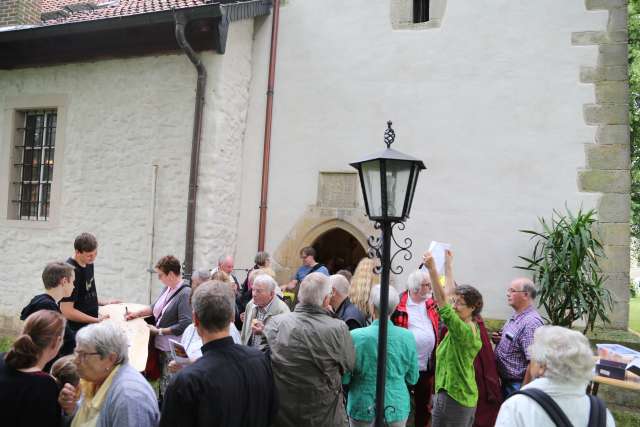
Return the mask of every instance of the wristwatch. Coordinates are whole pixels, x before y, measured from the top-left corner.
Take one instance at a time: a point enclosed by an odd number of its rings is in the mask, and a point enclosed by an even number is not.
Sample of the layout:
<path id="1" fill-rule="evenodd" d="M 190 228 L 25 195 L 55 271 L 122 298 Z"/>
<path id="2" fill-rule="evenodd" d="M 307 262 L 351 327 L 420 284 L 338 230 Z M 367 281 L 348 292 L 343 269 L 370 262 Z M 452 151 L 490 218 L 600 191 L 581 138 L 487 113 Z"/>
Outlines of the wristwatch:
<path id="1" fill-rule="evenodd" d="M 158 335 L 161 336 L 163 335 L 162 328 L 158 328 Z"/>

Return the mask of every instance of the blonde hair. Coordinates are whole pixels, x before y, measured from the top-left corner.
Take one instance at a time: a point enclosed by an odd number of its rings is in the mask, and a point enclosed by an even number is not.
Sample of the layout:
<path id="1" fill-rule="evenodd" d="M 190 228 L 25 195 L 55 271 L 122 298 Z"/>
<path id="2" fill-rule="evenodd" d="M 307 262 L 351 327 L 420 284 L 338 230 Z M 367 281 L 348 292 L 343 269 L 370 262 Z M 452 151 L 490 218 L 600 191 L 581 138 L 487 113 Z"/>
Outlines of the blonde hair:
<path id="1" fill-rule="evenodd" d="M 218 270 L 212 274 L 210 280 L 216 280 L 224 282 L 229 282 L 231 279 L 229 275 L 225 272 L 221 270 Z"/>
<path id="2" fill-rule="evenodd" d="M 352 278 L 349 290 L 349 296 L 350 300 L 366 317 L 370 317 L 372 313 L 369 312 L 369 298 L 371 289 L 374 284 L 378 284 L 380 280 L 378 275 L 373 272 L 374 268 L 378 263 L 378 259 L 365 258 L 360 260 Z"/>

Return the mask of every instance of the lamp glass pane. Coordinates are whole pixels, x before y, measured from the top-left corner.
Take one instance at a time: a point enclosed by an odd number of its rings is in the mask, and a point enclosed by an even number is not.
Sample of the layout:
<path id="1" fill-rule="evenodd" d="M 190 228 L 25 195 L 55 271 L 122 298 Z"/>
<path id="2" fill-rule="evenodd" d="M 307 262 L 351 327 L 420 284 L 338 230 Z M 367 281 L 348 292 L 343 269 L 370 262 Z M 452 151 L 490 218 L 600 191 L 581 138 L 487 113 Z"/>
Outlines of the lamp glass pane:
<path id="1" fill-rule="evenodd" d="M 420 170 L 417 165 L 418 164 L 413 164 L 414 172 L 412 182 L 409 183 L 409 195 L 407 209 L 405 213 L 406 216 L 409 217 L 410 213 L 415 190 L 417 183 L 417 181 Z"/>
<path id="2" fill-rule="evenodd" d="M 386 160 L 386 174 L 387 208 L 387 216 L 391 218 L 402 218 L 404 204 L 408 189 L 411 167 L 413 162 L 398 160 Z"/>
<path id="3" fill-rule="evenodd" d="M 361 169 L 364 185 L 364 190 L 366 194 L 367 208 L 370 217 L 380 217 L 382 214 L 381 191 L 380 168 L 380 163 L 376 160 L 361 163 Z"/>

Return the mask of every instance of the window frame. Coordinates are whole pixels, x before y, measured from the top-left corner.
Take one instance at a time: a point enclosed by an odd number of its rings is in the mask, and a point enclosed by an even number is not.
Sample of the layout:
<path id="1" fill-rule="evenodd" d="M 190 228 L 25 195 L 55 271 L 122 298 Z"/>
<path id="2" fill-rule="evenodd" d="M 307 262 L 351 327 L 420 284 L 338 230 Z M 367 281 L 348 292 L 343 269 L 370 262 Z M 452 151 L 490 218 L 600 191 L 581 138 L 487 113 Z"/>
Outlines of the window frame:
<path id="1" fill-rule="evenodd" d="M 0 133 L 0 224 L 17 228 L 52 228 L 59 225 L 61 204 L 62 179 L 64 167 L 64 152 L 66 115 L 68 102 L 66 95 L 45 95 L 41 96 L 22 96 L 8 97 L 4 99 L 4 112 L 1 117 L 0 126 L 2 133 Z M 26 116 L 36 111 L 52 111 L 56 110 L 55 145 L 54 155 L 55 160 L 52 174 L 48 177 L 49 184 L 48 215 L 46 220 L 36 220 L 27 218 L 19 219 L 20 210 L 14 201 L 19 194 L 16 190 L 16 183 L 22 181 L 21 170 L 14 165 L 22 161 L 20 157 L 16 157 L 15 145 L 24 145 L 25 131 L 20 131 L 25 125 Z M 47 168 L 41 167 L 41 174 Z M 46 151 L 42 149 L 41 156 Z"/>
<path id="2" fill-rule="evenodd" d="M 17 197 L 11 200 L 10 210 L 17 210 L 16 219 L 23 221 L 47 221 L 50 204 L 51 186 L 53 182 L 53 172 L 55 168 L 55 133 L 57 114 L 57 110 L 53 109 L 35 110 L 17 111 L 19 115 L 23 116 L 22 125 L 19 129 L 23 134 L 17 142 L 21 145 L 13 145 L 16 150 L 12 184 L 15 186 L 14 193 Z M 36 118 L 33 129 L 33 141 L 28 141 L 31 128 L 28 121 L 32 117 L 42 117 L 41 127 Z M 26 188 L 30 186 L 28 200 L 24 195 Z M 32 208 L 35 203 L 35 216 Z M 34 167 L 37 175 L 33 177 Z M 31 159 L 32 163 L 27 163 L 27 159 Z M 37 193 L 33 201 L 33 192 Z M 35 152 L 39 152 L 36 159 Z"/>

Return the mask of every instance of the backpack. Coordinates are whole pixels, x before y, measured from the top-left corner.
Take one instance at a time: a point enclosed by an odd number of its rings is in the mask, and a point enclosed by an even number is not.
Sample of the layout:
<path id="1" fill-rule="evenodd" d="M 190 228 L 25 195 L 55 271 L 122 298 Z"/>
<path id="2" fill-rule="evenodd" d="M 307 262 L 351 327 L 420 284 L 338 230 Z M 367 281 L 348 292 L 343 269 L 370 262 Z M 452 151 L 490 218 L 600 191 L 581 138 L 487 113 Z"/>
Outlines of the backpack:
<path id="1" fill-rule="evenodd" d="M 511 396 L 519 394 L 524 395 L 532 399 L 538 403 L 551 419 L 558 427 L 573 427 L 566 415 L 552 398 L 542 390 L 533 388 L 522 389 L 512 394 Z M 603 401 L 596 396 L 588 395 L 590 400 L 590 409 L 588 427 L 606 427 L 606 408 Z"/>

